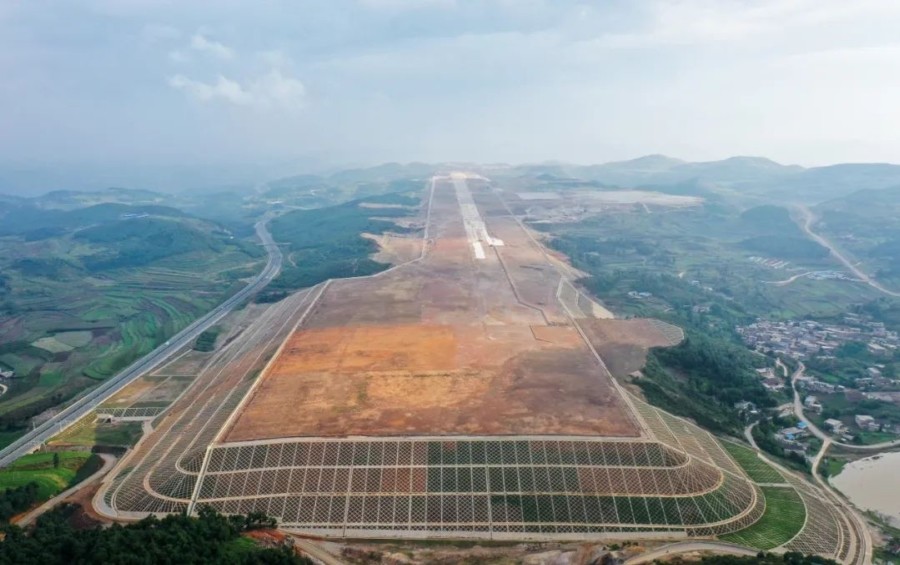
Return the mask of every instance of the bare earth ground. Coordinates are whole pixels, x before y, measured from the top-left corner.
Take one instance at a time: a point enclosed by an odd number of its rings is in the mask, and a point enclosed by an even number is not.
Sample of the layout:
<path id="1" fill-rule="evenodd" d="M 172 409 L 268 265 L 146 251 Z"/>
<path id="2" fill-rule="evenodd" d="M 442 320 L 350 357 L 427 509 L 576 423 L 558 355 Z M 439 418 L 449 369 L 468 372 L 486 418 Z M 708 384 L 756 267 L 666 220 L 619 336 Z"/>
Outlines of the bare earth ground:
<path id="1" fill-rule="evenodd" d="M 128 407 L 140 403 L 145 403 L 163 405 L 173 401 L 193 383 L 193 377 L 176 376 L 171 377 L 157 376 L 144 376 L 128 385 L 104 403 L 105 407 Z"/>
<path id="2" fill-rule="evenodd" d="M 578 322 L 594 347 L 604 360 L 611 373 L 616 377 L 623 377 L 642 368 L 646 361 L 647 353 L 651 347 L 673 346 L 671 338 L 665 334 L 649 319 L 583 319 Z"/>
<path id="3" fill-rule="evenodd" d="M 289 340 L 225 436 L 225 442 L 303 436 L 487 435 L 538 435 L 542 434 L 632 436 L 640 435 L 630 410 L 554 298 L 560 278 L 539 249 L 508 214 L 502 202 L 484 182 L 469 181 L 469 188 L 492 236 L 504 240 L 504 247 L 485 247 L 486 259 L 476 260 L 464 229 L 453 182 L 439 179 L 434 195 L 428 236 L 433 239 L 425 259 L 375 278 L 333 281 L 302 326 Z"/>
<path id="4" fill-rule="evenodd" d="M 365 233 L 363 236 L 374 241 L 379 247 L 379 251 L 371 257 L 372 259 L 379 262 L 391 264 L 398 264 L 410 261 L 420 256 L 423 243 L 421 237 L 415 236 L 404 236 L 386 233 L 378 235 Z"/>
<path id="5" fill-rule="evenodd" d="M 186 352 L 176 357 L 171 361 L 158 369 L 151 374 L 159 376 L 182 375 L 196 375 L 207 361 L 211 358 L 213 352 L 203 352 L 192 350 L 187 350 Z"/>
<path id="6" fill-rule="evenodd" d="M 150 377 L 144 376 L 132 382 L 107 400 L 104 404 L 107 406 L 125 407 L 140 399 L 142 395 L 148 392 L 165 380 L 165 377 Z"/>
<path id="7" fill-rule="evenodd" d="M 556 223 L 561 222 L 573 222 L 592 215 L 625 212 L 634 212 L 650 214 L 663 212 L 673 209 L 699 206 L 703 201 L 701 197 L 666 194 L 652 191 L 634 190 L 592 190 L 536 191 L 527 185 L 512 186 L 506 193 L 508 204 L 518 216 L 527 217 L 532 221 Z"/>

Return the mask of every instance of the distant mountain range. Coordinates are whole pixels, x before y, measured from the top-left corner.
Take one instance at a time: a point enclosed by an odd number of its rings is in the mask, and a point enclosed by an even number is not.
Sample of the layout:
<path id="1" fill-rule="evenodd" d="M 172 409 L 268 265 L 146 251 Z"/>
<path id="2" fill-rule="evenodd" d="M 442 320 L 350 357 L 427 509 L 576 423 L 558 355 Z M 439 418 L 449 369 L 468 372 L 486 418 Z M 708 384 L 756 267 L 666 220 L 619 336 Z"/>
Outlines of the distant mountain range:
<path id="1" fill-rule="evenodd" d="M 264 184 L 256 184 L 257 188 L 268 187 L 374 182 L 426 177 L 435 171 L 469 168 L 481 170 L 488 176 L 516 175 L 538 177 L 548 182 L 581 179 L 595 187 L 650 188 L 685 194 L 724 191 L 753 198 L 815 204 L 847 195 L 859 190 L 888 188 L 900 185 L 900 165 L 880 163 L 845 164 L 807 168 L 796 165 L 784 165 L 763 157 L 737 156 L 718 161 L 690 162 L 662 155 L 648 155 L 634 159 L 595 165 L 579 165 L 555 162 L 512 166 L 453 163 L 434 164 L 422 163 L 388 163 L 372 167 L 341 170 L 327 174 L 314 175 L 308 174 L 281 178 Z M 38 178 L 32 178 L 36 183 L 16 182 L 14 173 L 0 169 L 0 194 L 22 194 L 23 190 L 37 194 Z M 46 188 L 85 189 L 76 181 L 68 185 L 50 171 L 53 182 Z M 159 186 L 168 189 L 191 186 L 191 182 L 155 184 L 148 175 L 145 183 L 134 188 Z M 253 191 L 246 185 L 236 187 L 232 185 L 230 190 L 245 195 Z M 184 179 L 193 178 L 195 171 Z"/>
<path id="2" fill-rule="evenodd" d="M 879 189 L 900 186 L 900 165 L 878 163 L 864 164 L 842 164 L 820 167 L 806 168 L 796 165 L 783 165 L 766 158 L 739 156 L 718 161 L 702 162 L 688 162 L 662 155 L 648 155 L 637 159 L 586 166 L 561 164 L 527 165 L 514 169 L 530 175 L 550 175 L 560 178 L 577 178 L 591 180 L 608 186 L 664 188 L 670 186 L 682 192 L 693 185 L 698 193 L 718 187 L 750 196 L 769 197 L 788 202 L 818 203 L 865 189 Z"/>

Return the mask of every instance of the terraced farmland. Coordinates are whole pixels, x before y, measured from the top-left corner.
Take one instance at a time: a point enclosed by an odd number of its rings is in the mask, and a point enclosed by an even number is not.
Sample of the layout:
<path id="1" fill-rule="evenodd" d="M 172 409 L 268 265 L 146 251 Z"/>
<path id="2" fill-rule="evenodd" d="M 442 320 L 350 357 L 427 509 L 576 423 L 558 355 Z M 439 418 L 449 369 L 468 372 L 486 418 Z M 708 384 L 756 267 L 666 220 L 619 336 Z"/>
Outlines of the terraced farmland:
<path id="1" fill-rule="evenodd" d="M 227 297 L 239 284 L 239 279 L 257 270 L 260 252 L 225 236 L 203 220 L 179 218 L 151 219 L 171 232 L 173 241 L 185 235 L 188 244 L 174 247 L 171 254 L 156 250 L 150 263 L 117 267 L 108 263 L 126 251 L 139 259 L 142 238 L 135 236 L 125 249 L 121 240 L 89 241 L 80 237 L 80 231 L 35 241 L 0 237 L 0 265 L 9 284 L 6 305 L 14 309 L 0 320 L 0 367 L 14 370 L 18 378 L 10 382 L 9 391 L 0 398 L 0 419 L 7 428 L 25 429 L 29 418 L 71 398 L 85 388 L 109 377 L 156 347 Z M 112 224 L 97 223 L 96 229 L 136 229 L 137 224 L 116 219 Z"/>

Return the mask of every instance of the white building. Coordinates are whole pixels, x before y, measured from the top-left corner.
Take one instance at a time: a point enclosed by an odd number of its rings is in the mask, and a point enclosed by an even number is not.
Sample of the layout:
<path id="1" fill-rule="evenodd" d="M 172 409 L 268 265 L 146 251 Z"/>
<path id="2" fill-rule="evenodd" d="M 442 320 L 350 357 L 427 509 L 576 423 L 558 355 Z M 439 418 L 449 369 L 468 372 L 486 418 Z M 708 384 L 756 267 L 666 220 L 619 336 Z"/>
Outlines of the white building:
<path id="1" fill-rule="evenodd" d="M 833 433 L 837 434 L 841 434 L 846 429 L 842 421 L 835 419 L 831 418 L 825 420 L 824 424 L 826 428 L 830 429 Z"/>
<path id="2" fill-rule="evenodd" d="M 877 431 L 879 427 L 877 423 L 873 417 L 869 415 L 856 415 L 854 418 L 856 424 L 860 429 L 870 431 Z"/>

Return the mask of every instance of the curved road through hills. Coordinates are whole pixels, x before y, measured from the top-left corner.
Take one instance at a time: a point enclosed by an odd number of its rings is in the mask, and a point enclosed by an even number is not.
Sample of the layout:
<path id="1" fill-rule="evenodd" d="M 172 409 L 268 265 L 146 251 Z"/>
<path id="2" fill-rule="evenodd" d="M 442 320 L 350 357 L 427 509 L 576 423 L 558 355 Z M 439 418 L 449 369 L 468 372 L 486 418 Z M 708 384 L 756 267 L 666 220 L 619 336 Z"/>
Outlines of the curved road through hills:
<path id="1" fill-rule="evenodd" d="M 859 269 L 830 242 L 822 236 L 812 231 L 812 226 L 817 219 L 811 210 L 804 206 L 797 206 L 797 210 L 799 210 L 803 217 L 803 221 L 801 227 L 806 234 L 818 243 L 827 248 L 836 259 L 856 276 L 864 282 L 879 291 L 893 297 L 900 297 L 900 293 L 887 289 L 871 277 Z"/>
<path id="2" fill-rule="evenodd" d="M 835 503 L 844 508 L 847 513 L 853 520 L 857 537 L 862 546 L 862 553 L 865 563 L 872 563 L 873 543 L 866 522 L 856 511 L 821 475 L 818 469 L 821 462 L 829 448 L 833 445 L 848 449 L 860 451 L 876 451 L 900 445 L 900 440 L 868 445 L 858 445 L 836 442 L 806 417 L 803 411 L 803 405 L 796 384 L 797 380 L 804 375 L 805 365 L 800 361 L 798 368 L 791 377 L 791 384 L 794 398 L 793 403 L 794 412 L 797 418 L 806 423 L 811 433 L 822 441 L 822 445 L 811 465 L 811 473 L 814 479 L 824 491 L 831 495 Z"/>
<path id="3" fill-rule="evenodd" d="M 636 565 L 647 563 L 656 562 L 661 559 L 667 560 L 679 554 L 699 552 L 709 552 L 719 555 L 723 554 L 741 556 L 755 556 L 760 552 L 756 550 L 725 542 L 713 541 L 688 541 L 669 544 L 660 547 L 624 560 L 624 565 Z"/>
<path id="4" fill-rule="evenodd" d="M 280 271 L 283 257 L 278 245 L 274 242 L 266 226 L 272 215 L 268 214 L 255 225 L 256 233 L 268 254 L 268 261 L 263 270 L 246 286 L 202 317 L 196 320 L 162 345 L 98 386 L 88 391 L 58 414 L 0 451 L 0 467 L 5 467 L 20 457 L 35 450 L 43 443 L 88 414 L 108 398 L 143 374 L 159 366 L 178 351 L 191 343 L 199 334 L 213 326 L 240 303 L 266 286 Z"/>

